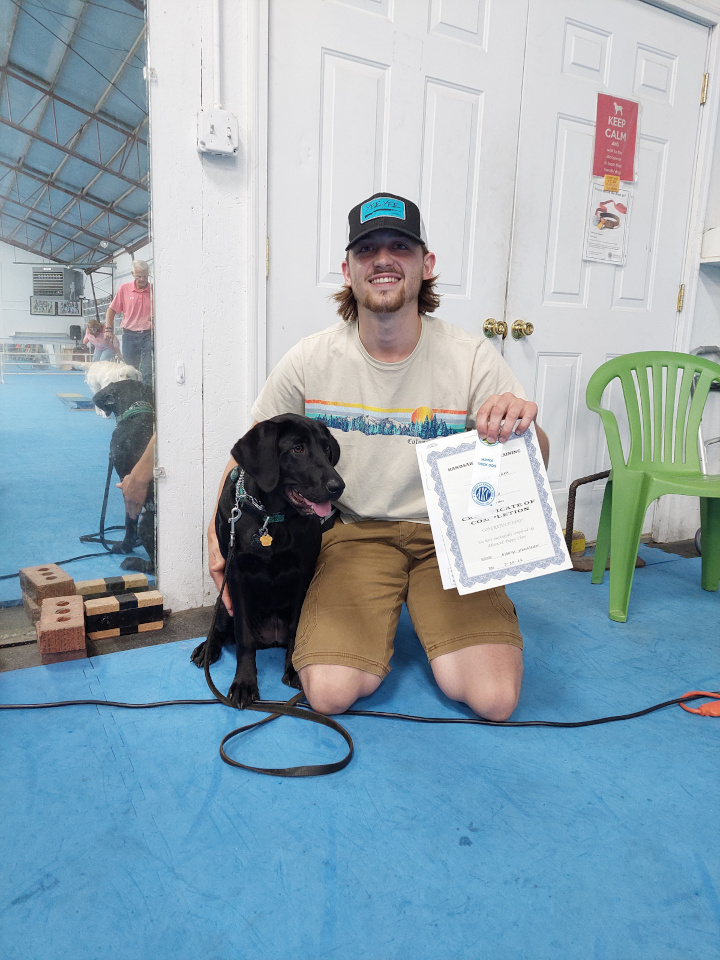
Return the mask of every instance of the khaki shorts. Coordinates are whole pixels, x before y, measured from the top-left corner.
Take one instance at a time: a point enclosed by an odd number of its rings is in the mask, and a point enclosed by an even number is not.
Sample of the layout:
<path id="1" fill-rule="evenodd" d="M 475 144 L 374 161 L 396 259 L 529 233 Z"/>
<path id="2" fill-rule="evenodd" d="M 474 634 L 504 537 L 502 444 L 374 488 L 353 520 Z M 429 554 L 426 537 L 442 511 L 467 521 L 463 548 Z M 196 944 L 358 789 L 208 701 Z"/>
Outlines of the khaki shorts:
<path id="1" fill-rule="evenodd" d="M 443 590 L 429 524 L 368 520 L 350 524 L 339 522 L 324 535 L 315 573 L 306 597 L 297 633 L 293 662 L 296 670 L 313 663 L 350 665 L 383 678 L 389 673 L 394 637 L 402 606 L 405 601 L 415 629 L 429 659 L 477 644 L 493 643 L 510 644 L 523 649 L 515 609 L 502 586 L 462 596 L 455 590 Z"/>

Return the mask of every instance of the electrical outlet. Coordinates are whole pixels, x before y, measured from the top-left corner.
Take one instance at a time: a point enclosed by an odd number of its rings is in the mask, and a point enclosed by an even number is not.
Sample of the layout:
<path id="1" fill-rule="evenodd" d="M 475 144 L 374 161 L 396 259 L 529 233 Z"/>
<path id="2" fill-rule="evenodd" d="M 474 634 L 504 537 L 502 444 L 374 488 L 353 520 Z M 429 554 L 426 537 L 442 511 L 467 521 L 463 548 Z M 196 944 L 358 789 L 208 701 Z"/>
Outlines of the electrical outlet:
<path id="1" fill-rule="evenodd" d="M 198 111 L 197 126 L 197 146 L 198 152 L 224 156 L 236 156 L 238 152 L 239 138 L 237 117 L 228 111 L 212 108 Z"/>

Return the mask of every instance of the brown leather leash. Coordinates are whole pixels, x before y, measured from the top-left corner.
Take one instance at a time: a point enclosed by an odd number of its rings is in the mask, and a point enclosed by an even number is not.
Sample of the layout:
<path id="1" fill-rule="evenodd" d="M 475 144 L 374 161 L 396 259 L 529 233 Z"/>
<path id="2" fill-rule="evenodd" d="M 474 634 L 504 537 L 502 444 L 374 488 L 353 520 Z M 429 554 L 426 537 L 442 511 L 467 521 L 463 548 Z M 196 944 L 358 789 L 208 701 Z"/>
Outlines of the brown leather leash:
<path id="1" fill-rule="evenodd" d="M 220 756 L 225 763 L 251 772 L 280 777 L 303 777 L 328 775 L 337 772 L 347 766 L 352 758 L 354 750 L 352 738 L 346 729 L 334 719 L 318 713 L 309 707 L 301 708 L 296 705 L 305 697 L 302 690 L 287 701 L 257 701 L 249 705 L 245 709 L 270 714 L 264 719 L 239 727 L 224 736 L 219 747 Z M 228 756 L 224 748 L 226 743 L 233 738 L 249 730 L 267 724 L 281 716 L 293 717 L 325 726 L 340 734 L 348 745 L 348 752 L 341 760 L 334 762 L 277 768 L 261 767 L 244 764 Z M 240 709 L 218 690 L 210 675 L 207 653 L 209 647 L 206 642 L 203 660 L 205 679 L 210 690 L 218 701 L 234 709 Z M 215 606 L 208 637 L 213 633 L 234 550 L 234 544 L 230 547 L 226 561 L 224 577 Z"/>

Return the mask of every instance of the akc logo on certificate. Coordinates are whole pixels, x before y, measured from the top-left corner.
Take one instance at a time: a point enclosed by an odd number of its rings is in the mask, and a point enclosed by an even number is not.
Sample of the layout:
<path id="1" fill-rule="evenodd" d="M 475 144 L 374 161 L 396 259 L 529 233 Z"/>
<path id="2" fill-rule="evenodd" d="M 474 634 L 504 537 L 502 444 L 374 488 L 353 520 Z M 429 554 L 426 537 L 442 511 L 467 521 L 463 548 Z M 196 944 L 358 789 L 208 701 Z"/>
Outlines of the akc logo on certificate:
<path id="1" fill-rule="evenodd" d="M 496 496 L 494 487 L 489 483 L 485 481 L 481 481 L 473 487 L 471 496 L 473 501 L 479 506 L 491 506 Z"/>

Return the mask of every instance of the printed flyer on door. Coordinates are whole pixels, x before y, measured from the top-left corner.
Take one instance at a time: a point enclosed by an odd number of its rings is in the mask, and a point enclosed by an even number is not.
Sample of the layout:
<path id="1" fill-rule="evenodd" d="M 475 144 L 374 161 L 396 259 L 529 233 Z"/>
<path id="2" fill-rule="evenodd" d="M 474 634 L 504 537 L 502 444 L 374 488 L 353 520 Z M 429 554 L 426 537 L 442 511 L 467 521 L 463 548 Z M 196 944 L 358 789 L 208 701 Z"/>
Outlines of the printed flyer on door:
<path id="1" fill-rule="evenodd" d="M 610 263 L 616 265 L 625 265 L 626 253 L 629 211 L 631 199 L 630 189 L 622 189 L 617 192 L 604 191 L 601 182 L 592 182 L 588 220 L 586 229 L 583 259 L 592 261 Z"/>

